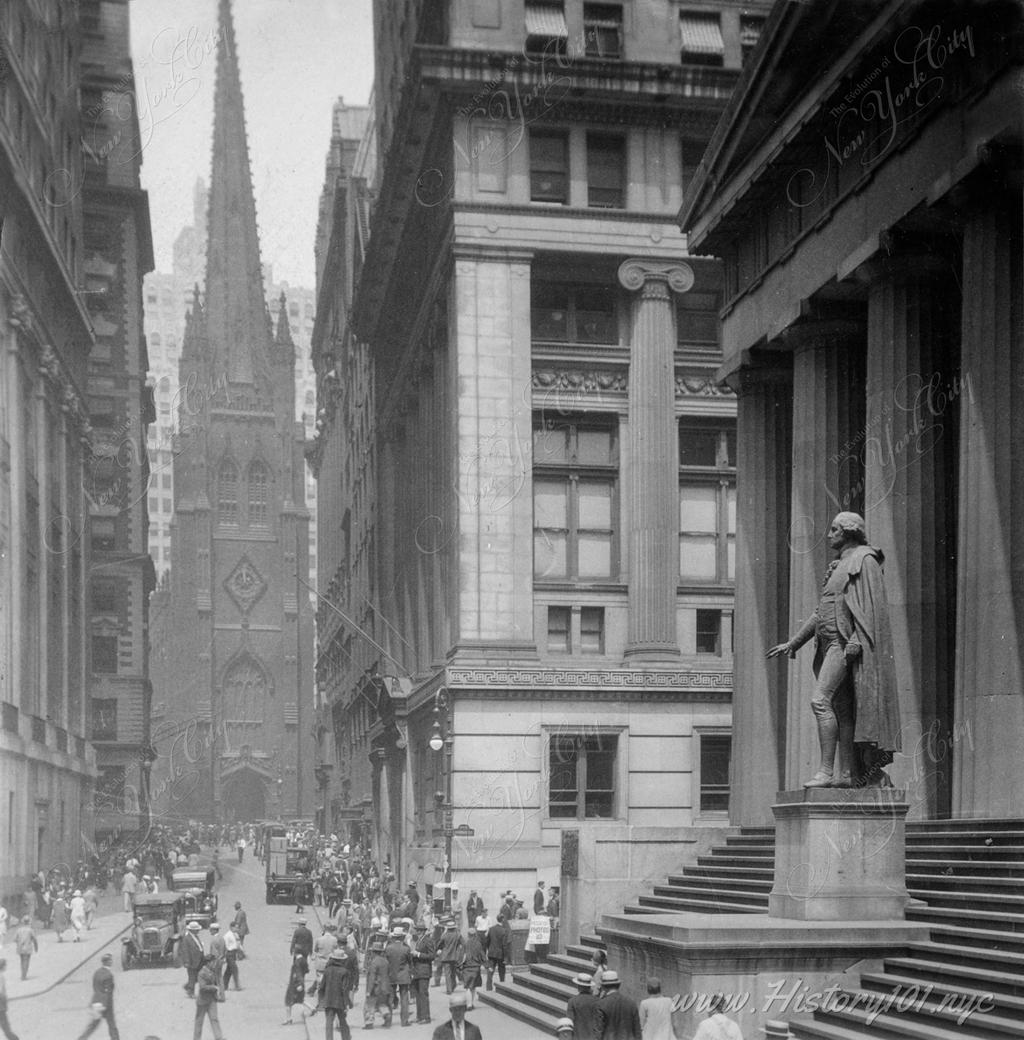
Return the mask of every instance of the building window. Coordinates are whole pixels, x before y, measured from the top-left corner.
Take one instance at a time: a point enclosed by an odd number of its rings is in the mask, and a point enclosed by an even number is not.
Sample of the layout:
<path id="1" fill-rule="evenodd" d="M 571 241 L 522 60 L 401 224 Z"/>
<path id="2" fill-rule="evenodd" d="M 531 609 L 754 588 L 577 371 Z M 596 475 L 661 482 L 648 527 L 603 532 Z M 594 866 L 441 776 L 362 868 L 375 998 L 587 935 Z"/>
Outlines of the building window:
<path id="1" fill-rule="evenodd" d="M 698 424 L 694 422 L 680 425 L 679 438 L 680 473 L 680 576 L 683 581 L 718 583 L 733 582 L 735 577 L 736 494 L 735 429 L 716 424 Z"/>
<path id="2" fill-rule="evenodd" d="M 553 819 L 611 819 L 614 814 L 618 734 L 578 734 L 560 732 L 551 734 L 549 742 L 549 816 Z"/>
<path id="3" fill-rule="evenodd" d="M 699 808 L 701 812 L 727 813 L 729 808 L 729 776 L 731 752 L 731 738 L 729 734 L 701 733 L 696 737 L 699 741 Z"/>
<path id="4" fill-rule="evenodd" d="M 713 66 L 722 67 L 724 60 L 724 43 L 721 32 L 720 18 L 718 14 L 693 13 L 683 11 L 680 15 L 681 47 L 681 64 Z"/>
<path id="5" fill-rule="evenodd" d="M 616 345 L 619 341 L 618 327 L 617 294 L 613 288 L 602 286 L 576 286 L 554 283 L 534 282 L 531 289 L 531 332 L 533 341 L 549 341 Z"/>
<path id="6" fill-rule="evenodd" d="M 534 431 L 534 575 L 539 579 L 578 581 L 609 580 L 617 573 L 614 517 L 616 509 L 617 440 L 615 427 L 579 421 L 560 421 L 540 423 Z"/>
<path id="7" fill-rule="evenodd" d="M 114 581 L 94 579 L 91 588 L 91 604 L 93 613 L 117 614 L 117 585 Z"/>
<path id="8" fill-rule="evenodd" d="M 525 6 L 526 52 L 532 54 L 566 55 L 568 32 L 564 11 L 564 4 L 560 2 L 531 2 L 527 0 Z"/>
<path id="9" fill-rule="evenodd" d="M 619 135 L 587 134 L 587 164 L 588 206 L 592 208 L 622 208 L 625 203 L 625 139 Z"/>
<path id="10" fill-rule="evenodd" d="M 740 21 L 740 28 L 742 60 L 745 65 L 750 55 L 757 48 L 765 22 L 764 18 L 742 15 Z"/>
<path id="11" fill-rule="evenodd" d="M 106 552 L 113 551 L 116 546 L 116 530 L 114 518 L 106 517 L 94 517 L 91 521 L 91 547 L 94 552 Z"/>
<path id="12" fill-rule="evenodd" d="M 217 486 L 218 502 L 217 513 L 218 523 L 225 526 L 238 524 L 238 469 L 231 460 L 226 460 L 221 463 L 218 471 Z"/>
<path id="13" fill-rule="evenodd" d="M 117 740 L 117 698 L 92 698 L 92 713 L 91 740 L 113 741 Z"/>
<path id="14" fill-rule="evenodd" d="M 531 201 L 562 204 L 568 204 L 568 135 L 564 132 L 546 132 L 532 131 L 529 136 L 530 192 Z"/>
<path id="15" fill-rule="evenodd" d="M 94 635 L 91 640 L 92 654 L 92 672 L 99 674 L 116 674 L 118 670 L 118 641 L 117 636 L 108 636 Z"/>
<path id="16" fill-rule="evenodd" d="M 585 52 L 588 57 L 611 59 L 621 58 L 623 51 L 623 25 L 622 6 L 613 4 L 596 4 L 584 3 L 584 40 Z"/>
<path id="17" fill-rule="evenodd" d="M 547 648 L 549 653 L 562 653 L 567 654 L 571 652 L 571 608 L 564 606 L 548 606 L 547 611 Z"/>
<path id="18" fill-rule="evenodd" d="M 264 463 L 257 461 L 250 464 L 248 476 L 248 521 L 251 526 L 260 527 L 268 527 L 268 494 L 269 476 L 267 467 Z"/>
<path id="19" fill-rule="evenodd" d="M 580 613 L 580 648 L 582 653 L 589 654 L 604 654 L 604 608 L 596 607 L 582 607 Z"/>
<path id="20" fill-rule="evenodd" d="M 721 655 L 722 615 L 721 610 L 707 609 L 696 609 L 696 653 L 703 654 Z"/>
<path id="21" fill-rule="evenodd" d="M 719 294 L 712 292 L 691 292 L 677 296 L 676 308 L 677 324 L 677 343 L 680 348 L 703 352 L 717 352 L 719 348 Z"/>

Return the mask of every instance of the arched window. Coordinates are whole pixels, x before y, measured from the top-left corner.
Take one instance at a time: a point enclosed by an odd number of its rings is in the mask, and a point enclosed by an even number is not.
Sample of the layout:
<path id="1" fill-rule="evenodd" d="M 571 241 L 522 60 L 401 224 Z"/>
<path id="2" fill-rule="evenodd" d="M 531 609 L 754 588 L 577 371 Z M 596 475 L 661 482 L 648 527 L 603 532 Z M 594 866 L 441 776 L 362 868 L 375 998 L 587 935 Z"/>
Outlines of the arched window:
<path id="1" fill-rule="evenodd" d="M 266 465 L 259 461 L 255 461 L 249 466 L 248 477 L 248 522 L 251 527 L 268 527 L 268 489 L 269 477 Z"/>
<path id="2" fill-rule="evenodd" d="M 219 467 L 217 481 L 217 519 L 219 525 L 238 525 L 238 470 L 235 464 L 230 460 L 224 460 Z"/>

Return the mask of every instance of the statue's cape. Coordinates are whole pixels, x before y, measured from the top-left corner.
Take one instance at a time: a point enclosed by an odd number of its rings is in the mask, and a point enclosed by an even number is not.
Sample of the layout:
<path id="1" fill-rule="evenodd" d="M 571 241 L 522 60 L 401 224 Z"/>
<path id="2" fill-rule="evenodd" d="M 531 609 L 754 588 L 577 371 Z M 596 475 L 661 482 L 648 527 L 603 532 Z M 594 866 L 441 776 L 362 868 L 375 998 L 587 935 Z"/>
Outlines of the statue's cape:
<path id="1" fill-rule="evenodd" d="M 855 636 L 863 651 L 852 670 L 856 708 L 855 742 L 872 744 L 883 750 L 896 751 L 901 750 L 899 701 L 890 622 L 882 566 L 884 559 L 883 553 L 874 546 L 857 546 L 843 561 L 849 576 L 843 597 L 853 619 Z"/>

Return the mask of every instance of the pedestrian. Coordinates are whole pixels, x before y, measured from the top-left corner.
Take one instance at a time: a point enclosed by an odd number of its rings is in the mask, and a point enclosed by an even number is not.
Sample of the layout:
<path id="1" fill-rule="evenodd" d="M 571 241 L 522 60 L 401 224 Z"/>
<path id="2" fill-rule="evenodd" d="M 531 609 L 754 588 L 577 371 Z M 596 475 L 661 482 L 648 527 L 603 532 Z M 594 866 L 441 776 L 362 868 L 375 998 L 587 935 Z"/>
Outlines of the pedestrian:
<path id="1" fill-rule="evenodd" d="M 389 981 L 388 964 L 383 952 L 383 942 L 371 942 L 370 957 L 367 967 L 366 990 L 363 1013 L 365 1030 L 373 1028 L 377 1012 L 380 1011 L 386 1028 L 391 1026 L 393 992 Z"/>
<path id="2" fill-rule="evenodd" d="M 123 898 L 123 904 L 125 912 L 133 913 L 134 909 L 134 898 L 139 884 L 138 879 L 133 871 L 127 869 L 124 873 L 121 884 L 121 890 Z"/>
<path id="3" fill-rule="evenodd" d="M 317 988 L 318 1008 L 323 1008 L 325 1015 L 325 1040 L 334 1040 L 334 1025 L 336 1020 L 343 1040 L 351 1040 L 351 1032 L 346 1019 L 350 998 L 351 981 L 347 967 L 349 953 L 344 949 L 338 948 L 331 952 Z"/>
<path id="4" fill-rule="evenodd" d="M 293 956 L 300 953 L 308 959 L 313 953 L 313 937 L 311 932 L 307 926 L 304 919 L 299 918 L 297 926 L 294 931 L 290 948 L 290 952 Z"/>
<path id="5" fill-rule="evenodd" d="M 27 914 L 22 917 L 20 926 L 15 933 L 15 945 L 21 962 L 21 977 L 23 981 L 27 979 L 30 960 L 33 953 L 38 951 L 38 943 L 31 924 L 31 917 Z"/>
<path id="6" fill-rule="evenodd" d="M 3 903 L 0 903 L 0 947 L 2 947 L 6 940 L 6 935 L 8 930 L 9 914 Z"/>
<path id="7" fill-rule="evenodd" d="M 51 924 L 59 942 L 63 942 L 63 932 L 67 930 L 68 926 L 68 910 L 64 892 L 60 890 L 53 902 L 51 909 Z"/>
<path id="8" fill-rule="evenodd" d="M 187 969 L 187 979 L 183 987 L 190 998 L 195 996 L 196 981 L 206 953 L 199 934 L 201 925 L 196 921 L 190 921 L 186 927 L 185 932 L 179 941 L 178 956 L 180 963 Z"/>
<path id="9" fill-rule="evenodd" d="M 488 960 L 486 971 L 486 990 L 493 990 L 493 976 L 497 971 L 500 982 L 505 982 L 506 963 L 511 957 L 511 930 L 507 923 L 504 912 L 498 915 L 497 922 L 488 929 L 486 939 L 486 951 Z"/>
<path id="10" fill-rule="evenodd" d="M 70 920 L 75 932 L 75 942 L 81 942 L 81 937 L 80 933 L 86 922 L 86 906 L 84 898 L 81 891 L 76 889 L 73 894 L 70 904 Z"/>
<path id="11" fill-rule="evenodd" d="M 94 972 L 92 981 L 93 989 L 91 1004 L 92 1018 L 78 1039 L 83 1040 L 94 1032 L 102 1020 L 106 1020 L 109 1032 L 110 1040 L 119 1040 L 119 1034 L 115 1020 L 113 1003 L 114 977 L 111 968 L 113 957 L 111 953 L 104 953 L 101 957 L 101 966 Z"/>
<path id="12" fill-rule="evenodd" d="M 488 961 L 483 941 L 486 936 L 486 932 L 482 933 L 476 929 L 471 930 L 465 943 L 462 966 L 462 983 L 468 993 L 468 1008 L 472 1010 L 475 1006 L 475 993 L 481 981 L 482 966 Z"/>
<path id="13" fill-rule="evenodd" d="M 98 894 L 95 886 L 89 885 L 84 891 L 83 896 L 85 907 L 85 920 L 87 930 L 91 930 L 96 913 L 98 909 Z"/>
<path id="14" fill-rule="evenodd" d="M 244 946 L 245 937 L 249 934 L 249 930 L 247 922 L 247 916 L 242 906 L 241 902 L 236 901 L 234 905 L 235 913 L 232 923 L 236 927 L 240 945 Z"/>
<path id="15" fill-rule="evenodd" d="M 567 1001 L 566 1015 L 573 1023 L 576 1035 L 583 1040 L 590 1040 L 599 1035 L 599 1029 L 597 1013 L 600 998 L 592 993 L 592 976 L 587 973 L 578 973 L 573 980 L 578 992 Z"/>
<path id="16" fill-rule="evenodd" d="M 560 914 L 560 895 L 558 886 L 551 886 L 550 895 L 545 909 L 548 917 L 552 918 L 552 928 L 557 928 Z"/>
<path id="17" fill-rule="evenodd" d="M 307 883 L 303 880 L 299 880 L 294 884 L 292 894 L 296 905 L 295 912 L 299 914 L 304 912 L 303 907 L 303 902 L 306 896 Z"/>
<path id="18" fill-rule="evenodd" d="M 694 1036 L 693 1040 L 743 1040 L 742 1033 L 739 1026 L 724 1014 L 725 998 L 724 994 L 719 993 L 712 996 L 708 1006 L 708 1017 L 700 1023 Z"/>
<path id="19" fill-rule="evenodd" d="M 607 955 L 605 951 L 601 949 L 595 949 L 591 962 L 592 969 L 591 974 L 591 988 L 592 992 L 596 997 L 600 997 L 603 991 L 602 986 L 602 981 L 604 973 L 607 969 Z"/>
<path id="20" fill-rule="evenodd" d="M 456 988 L 456 968 L 464 960 L 464 942 L 456 927 L 455 920 L 447 917 L 444 922 L 444 930 L 438 948 L 438 957 L 444 974 L 447 994 L 451 994 Z"/>
<path id="21" fill-rule="evenodd" d="M 6 959 L 0 957 L 0 1029 L 3 1033 L 6 1040 L 19 1040 L 18 1036 L 12 1030 L 9 1023 L 7 1011 L 6 970 Z"/>
<path id="22" fill-rule="evenodd" d="M 214 845 L 212 856 L 212 863 L 215 870 L 217 879 L 222 881 L 223 875 L 220 865 L 220 849 L 219 845 Z"/>
<path id="23" fill-rule="evenodd" d="M 478 1027 L 474 1024 L 465 1020 L 468 1001 L 467 995 L 462 990 L 449 995 L 449 1009 L 450 1019 L 436 1028 L 432 1035 L 432 1040 L 482 1040 L 482 1035 Z"/>
<path id="24" fill-rule="evenodd" d="M 213 1028 L 214 1040 L 223 1040 L 218 1017 L 217 1003 L 224 998 L 220 995 L 220 981 L 213 968 L 213 957 L 204 953 L 198 973 L 195 992 L 196 1008 L 194 1024 L 193 1040 L 201 1040 L 203 1029 L 204 1019 L 208 1017 Z"/>
<path id="25" fill-rule="evenodd" d="M 416 1002 L 416 1024 L 423 1024 L 430 1021 L 429 992 L 432 964 L 436 951 L 436 946 L 427 929 L 427 925 L 421 922 L 414 926 L 414 940 L 411 953 L 412 959 L 412 986 Z"/>
<path id="26" fill-rule="evenodd" d="M 225 965 L 223 977 L 223 990 L 227 990 L 230 980 L 234 979 L 236 990 L 241 990 L 239 974 L 237 964 L 239 957 L 244 957 L 236 925 L 233 921 L 224 936 L 225 950 Z"/>
<path id="27" fill-rule="evenodd" d="M 471 934 L 476 925 L 476 919 L 479 914 L 483 913 L 484 907 L 482 898 L 477 894 L 476 890 L 471 890 L 466 902 L 466 908 L 467 934 Z"/>
<path id="28" fill-rule="evenodd" d="M 243 859 L 246 846 L 246 842 L 245 837 L 240 835 L 236 843 L 237 855 L 239 864 L 243 864 Z"/>
<path id="29" fill-rule="evenodd" d="M 544 910 L 546 906 L 547 900 L 546 894 L 544 890 L 544 881 L 538 879 L 537 886 L 534 892 L 533 901 L 533 910 L 534 916 L 541 914 Z"/>
<path id="30" fill-rule="evenodd" d="M 208 951 L 213 958 L 213 968 L 219 980 L 221 980 L 225 970 L 227 955 L 226 943 L 224 938 L 220 933 L 220 923 L 212 920 L 209 925 L 209 930 L 211 936 Z M 219 995 L 223 996 L 223 985 Z"/>
<path id="31" fill-rule="evenodd" d="M 598 1004 L 597 1018 L 600 1029 L 595 1035 L 602 1040 L 642 1040 L 639 1010 L 635 1002 L 621 993 L 619 989 L 620 981 L 618 974 L 612 970 L 605 970 L 602 980 L 603 994 Z"/>
<path id="32" fill-rule="evenodd" d="M 673 1002 L 668 996 L 663 996 L 660 978 L 650 977 L 646 984 L 648 997 L 641 1001 L 639 1006 L 642 1040 L 677 1040 L 672 1021 L 672 1008 Z"/>
<path id="33" fill-rule="evenodd" d="M 412 978 L 412 959 L 411 950 L 404 940 L 404 933 L 402 929 L 394 929 L 384 952 L 388 965 L 388 973 L 389 983 L 392 989 L 392 1006 L 397 1002 L 400 1012 L 401 1026 L 409 1025 L 409 1001 Z"/>
<path id="34" fill-rule="evenodd" d="M 307 955 L 303 953 L 293 953 L 293 954 L 285 1000 L 287 1018 L 281 1025 L 290 1025 L 293 1021 L 293 1007 L 297 1005 L 304 1006 L 306 993 L 305 977 L 308 973 L 308 962 Z"/>

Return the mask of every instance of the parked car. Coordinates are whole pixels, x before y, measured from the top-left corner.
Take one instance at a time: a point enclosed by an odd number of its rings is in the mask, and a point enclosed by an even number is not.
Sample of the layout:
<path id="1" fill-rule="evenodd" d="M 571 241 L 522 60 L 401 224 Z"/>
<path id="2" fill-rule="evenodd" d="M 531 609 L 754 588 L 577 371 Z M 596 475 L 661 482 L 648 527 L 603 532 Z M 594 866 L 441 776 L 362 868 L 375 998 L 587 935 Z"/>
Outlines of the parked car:
<path id="1" fill-rule="evenodd" d="M 203 928 L 208 928 L 211 921 L 217 920 L 218 898 L 213 890 L 215 873 L 213 868 L 190 868 L 182 867 L 174 870 L 172 874 L 172 889 L 181 894 L 184 908 L 184 926 L 194 920 L 199 922 Z"/>
<path id="2" fill-rule="evenodd" d="M 133 923 L 129 934 L 122 938 L 121 967 L 126 970 L 141 962 L 165 961 L 173 957 L 174 947 L 183 926 L 184 905 L 182 898 L 177 892 L 136 895 Z"/>

